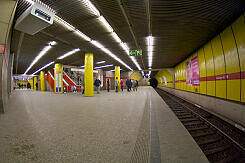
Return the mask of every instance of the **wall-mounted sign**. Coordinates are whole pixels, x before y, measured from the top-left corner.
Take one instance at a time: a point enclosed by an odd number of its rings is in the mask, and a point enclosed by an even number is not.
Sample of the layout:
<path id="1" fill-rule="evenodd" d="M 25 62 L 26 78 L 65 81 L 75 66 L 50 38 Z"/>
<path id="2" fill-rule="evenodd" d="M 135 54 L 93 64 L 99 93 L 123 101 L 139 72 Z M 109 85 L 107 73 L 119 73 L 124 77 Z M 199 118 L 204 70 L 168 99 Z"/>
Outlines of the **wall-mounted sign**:
<path id="1" fill-rule="evenodd" d="M 132 56 L 142 56 L 142 49 L 137 49 L 139 50 L 129 50 L 129 55 Z"/>

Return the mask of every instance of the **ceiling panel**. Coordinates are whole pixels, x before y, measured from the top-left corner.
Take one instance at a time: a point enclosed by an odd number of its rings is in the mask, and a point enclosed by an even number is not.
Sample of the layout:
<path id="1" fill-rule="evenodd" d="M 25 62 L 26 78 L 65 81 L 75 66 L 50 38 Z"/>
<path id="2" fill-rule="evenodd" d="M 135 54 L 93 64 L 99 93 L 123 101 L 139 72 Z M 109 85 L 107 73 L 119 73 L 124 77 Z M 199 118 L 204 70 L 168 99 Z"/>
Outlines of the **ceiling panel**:
<path id="1" fill-rule="evenodd" d="M 244 12 L 244 0 L 231 0 L 227 1 L 219 0 L 182 0 L 116 0 L 112 1 L 104 0 L 91 0 L 113 28 L 123 42 L 127 44 L 130 49 L 136 49 L 137 47 L 129 27 L 131 27 L 136 38 L 137 43 L 143 51 L 143 57 L 134 57 L 143 69 L 147 68 L 148 62 L 147 36 L 151 33 L 154 38 L 153 57 L 153 64 L 152 68 L 162 68 L 173 67 L 199 48 L 230 24 Z M 119 65 L 127 70 L 126 68 L 99 49 L 95 47 L 90 43 L 78 37 L 75 33 L 68 30 L 58 23 L 54 22 L 54 24 L 45 29 L 33 36 L 25 34 L 21 48 L 18 63 L 18 73 L 23 73 L 44 46 L 48 44 L 50 41 L 54 40 L 58 43 L 29 71 L 33 72 L 51 61 L 55 60 L 59 56 L 75 48 L 80 48 L 81 51 L 61 61 L 63 64 L 81 66 L 84 61 L 84 53 L 89 52 L 94 53 L 94 61 L 106 60 L 108 64 Z M 57 15 L 62 18 L 88 36 L 102 44 L 132 68 L 137 69 L 133 62 L 121 47 L 108 32 L 89 8 L 85 0 L 40 0 L 55 10 Z M 14 31 L 12 41 L 11 50 L 16 54 L 20 37 L 20 31 Z M 28 6 L 25 0 L 19 0 L 17 8 L 15 20 L 23 13 Z M 148 22 L 146 9 L 146 5 L 148 1 L 150 5 L 150 17 L 151 22 Z M 122 4 L 131 25 L 129 26 L 123 14 L 120 4 Z M 151 23 L 151 30 L 149 29 L 148 23 Z"/>

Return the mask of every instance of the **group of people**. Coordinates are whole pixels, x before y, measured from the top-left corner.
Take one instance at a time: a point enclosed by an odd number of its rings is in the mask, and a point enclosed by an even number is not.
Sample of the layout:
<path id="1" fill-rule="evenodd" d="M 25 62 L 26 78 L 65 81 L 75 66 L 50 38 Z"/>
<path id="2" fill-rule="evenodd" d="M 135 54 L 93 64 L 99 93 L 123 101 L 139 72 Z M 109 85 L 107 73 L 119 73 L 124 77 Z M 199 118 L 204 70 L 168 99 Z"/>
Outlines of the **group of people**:
<path id="1" fill-rule="evenodd" d="M 131 79 L 127 79 L 126 82 L 127 90 L 128 92 L 132 90 L 131 89 L 133 86 L 133 91 L 137 91 L 138 83 L 138 81 L 137 80 L 133 80 L 133 82 Z M 118 79 L 116 76 L 115 83 L 115 91 L 118 92 L 119 90 L 119 84 L 122 92 L 124 89 L 124 81 L 122 80 L 121 79 L 120 84 Z M 107 83 L 107 90 L 109 93 L 110 87 L 110 82 L 108 78 Z"/>
<path id="2" fill-rule="evenodd" d="M 24 88 L 31 89 L 31 85 L 28 81 L 26 84 L 22 84 L 18 83 L 18 87 L 20 88 Z M 36 90 L 38 90 L 38 83 L 36 81 L 35 87 L 36 85 Z"/>

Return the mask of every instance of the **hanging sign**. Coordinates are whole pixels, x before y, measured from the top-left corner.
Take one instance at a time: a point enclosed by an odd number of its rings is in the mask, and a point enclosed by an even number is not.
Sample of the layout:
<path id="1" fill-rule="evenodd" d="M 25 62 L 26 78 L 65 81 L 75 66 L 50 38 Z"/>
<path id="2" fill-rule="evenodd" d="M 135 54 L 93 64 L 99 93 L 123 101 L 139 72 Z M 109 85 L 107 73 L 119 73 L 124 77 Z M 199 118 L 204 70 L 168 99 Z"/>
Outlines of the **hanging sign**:
<path id="1" fill-rule="evenodd" d="M 137 49 L 139 50 L 129 50 L 129 55 L 132 56 L 142 56 L 142 49 Z"/>

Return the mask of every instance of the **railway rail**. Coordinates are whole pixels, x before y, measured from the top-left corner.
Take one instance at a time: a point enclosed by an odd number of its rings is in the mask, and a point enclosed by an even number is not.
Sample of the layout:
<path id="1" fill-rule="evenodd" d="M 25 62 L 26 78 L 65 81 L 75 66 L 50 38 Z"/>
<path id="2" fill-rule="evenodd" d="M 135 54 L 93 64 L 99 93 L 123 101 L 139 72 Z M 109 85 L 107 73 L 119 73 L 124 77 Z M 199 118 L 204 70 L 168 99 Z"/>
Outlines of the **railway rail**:
<path id="1" fill-rule="evenodd" d="M 155 88 L 156 91 L 169 106 L 185 127 L 204 153 L 210 162 L 221 162 L 223 163 L 228 162 L 232 162 L 245 163 L 245 133 L 228 123 L 195 105 L 184 100 L 163 90 L 159 88 Z"/>

